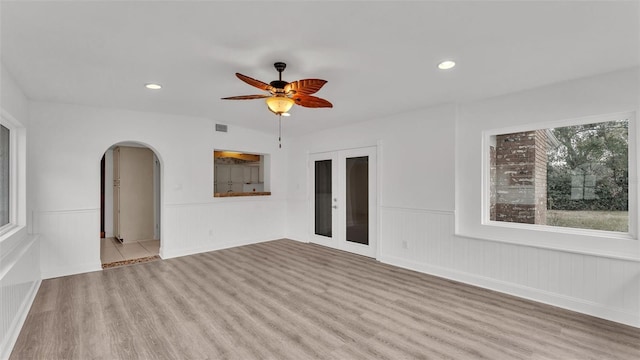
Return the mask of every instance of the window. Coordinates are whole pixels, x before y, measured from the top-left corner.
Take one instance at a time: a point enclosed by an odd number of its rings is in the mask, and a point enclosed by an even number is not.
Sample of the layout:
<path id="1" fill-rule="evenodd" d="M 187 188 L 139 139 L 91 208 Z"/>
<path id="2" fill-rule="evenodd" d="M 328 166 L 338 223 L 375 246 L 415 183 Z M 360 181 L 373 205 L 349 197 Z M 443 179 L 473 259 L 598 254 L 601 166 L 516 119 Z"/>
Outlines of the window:
<path id="1" fill-rule="evenodd" d="M 269 155 L 223 150 L 216 150 L 214 153 L 214 197 L 229 197 L 270 195 L 269 188 Z"/>
<path id="2" fill-rule="evenodd" d="M 568 125 L 532 130 L 499 133 L 489 136 L 489 173 L 488 208 L 486 212 L 489 221 L 606 231 L 624 233 L 630 233 L 629 210 L 629 130 L 631 114 L 609 116 L 604 118 L 578 121 Z"/>
<path id="3" fill-rule="evenodd" d="M 21 229 L 26 225 L 26 194 L 25 190 L 26 176 L 25 166 L 26 160 L 26 131 L 19 121 L 14 118 L 7 112 L 0 108 L 0 242 L 12 233 Z"/>
<path id="4" fill-rule="evenodd" d="M 0 124 L 0 228 L 10 223 L 10 209 L 11 205 L 10 192 L 10 135 L 10 130 L 6 127 Z"/>

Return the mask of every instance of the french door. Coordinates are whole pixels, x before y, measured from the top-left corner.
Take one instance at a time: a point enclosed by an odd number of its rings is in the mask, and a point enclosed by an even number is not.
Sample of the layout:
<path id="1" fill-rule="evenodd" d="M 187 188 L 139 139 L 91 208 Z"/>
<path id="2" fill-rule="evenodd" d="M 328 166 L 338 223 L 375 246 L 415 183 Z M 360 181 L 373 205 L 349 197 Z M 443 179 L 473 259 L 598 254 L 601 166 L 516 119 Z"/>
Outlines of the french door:
<path id="1" fill-rule="evenodd" d="M 311 242 L 370 257 L 376 257 L 377 235 L 376 231 L 377 209 L 377 198 L 376 147 L 363 148 L 321 153 L 310 154 L 309 158 L 311 171 L 310 182 L 310 187 L 312 191 L 311 202 Z"/>

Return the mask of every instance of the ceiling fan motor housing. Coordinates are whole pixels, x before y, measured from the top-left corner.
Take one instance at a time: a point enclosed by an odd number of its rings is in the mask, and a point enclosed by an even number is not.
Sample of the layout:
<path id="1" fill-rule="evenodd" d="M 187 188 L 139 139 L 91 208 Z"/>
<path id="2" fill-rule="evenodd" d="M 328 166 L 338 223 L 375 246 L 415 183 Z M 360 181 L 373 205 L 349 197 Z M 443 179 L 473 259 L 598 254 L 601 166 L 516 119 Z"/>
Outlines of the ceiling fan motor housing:
<path id="1" fill-rule="evenodd" d="M 275 80 L 271 82 L 270 81 L 270 85 L 279 90 L 283 90 L 284 88 L 288 83 L 288 82 L 280 80 Z"/>

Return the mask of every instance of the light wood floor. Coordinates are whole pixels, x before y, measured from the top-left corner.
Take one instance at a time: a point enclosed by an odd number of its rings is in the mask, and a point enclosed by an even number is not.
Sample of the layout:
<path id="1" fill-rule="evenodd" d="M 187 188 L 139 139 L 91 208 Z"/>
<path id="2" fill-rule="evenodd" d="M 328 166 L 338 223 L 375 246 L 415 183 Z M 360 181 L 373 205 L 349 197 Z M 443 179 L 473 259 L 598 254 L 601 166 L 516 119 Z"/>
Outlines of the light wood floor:
<path id="1" fill-rule="evenodd" d="M 286 240 L 279 240 L 259 244 L 43 281 L 10 359 L 395 359 L 640 359 L 640 329 L 634 328 L 383 264 L 370 259 L 318 246 Z"/>

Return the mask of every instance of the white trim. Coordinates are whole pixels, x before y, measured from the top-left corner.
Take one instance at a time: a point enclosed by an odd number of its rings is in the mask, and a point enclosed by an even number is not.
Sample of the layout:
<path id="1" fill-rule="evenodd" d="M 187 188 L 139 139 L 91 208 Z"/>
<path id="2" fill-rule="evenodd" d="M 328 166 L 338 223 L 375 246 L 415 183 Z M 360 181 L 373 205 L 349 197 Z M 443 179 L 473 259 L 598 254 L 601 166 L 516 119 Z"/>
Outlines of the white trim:
<path id="1" fill-rule="evenodd" d="M 211 244 L 207 246 L 202 247 L 181 249 L 173 250 L 168 250 L 160 249 L 160 253 L 159 255 L 163 260 L 168 259 L 204 253 L 214 251 L 238 247 L 248 245 L 266 242 L 280 239 L 282 238 L 267 240 L 265 240 L 262 238 L 258 239 L 251 239 L 239 241 L 221 243 L 219 244 Z"/>
<path id="2" fill-rule="evenodd" d="M 390 206 L 380 205 L 381 210 L 382 209 L 399 210 L 420 213 L 426 213 L 442 215 L 455 215 L 455 211 L 451 210 L 441 210 L 422 208 L 410 208 L 406 207 Z"/>
<path id="3" fill-rule="evenodd" d="M 28 252 L 34 244 L 38 238 L 38 236 L 28 236 L 24 238 L 29 242 L 26 245 L 21 242 L 16 242 L 14 246 L 0 254 L 0 279 L 4 278 L 6 275 L 24 255 L 24 254 Z"/>
<path id="4" fill-rule="evenodd" d="M 527 229 L 537 231 L 551 232 L 555 233 L 574 234 L 584 236 L 589 236 L 601 238 L 629 240 L 635 240 L 637 239 L 628 233 L 609 231 L 592 229 L 563 227 L 537 224 L 527 224 L 511 222 L 505 222 L 488 220 L 483 224 L 499 227 L 522 229 Z M 629 227 L 631 224 L 631 219 L 629 219 Z"/>
<path id="5" fill-rule="evenodd" d="M 382 253 L 381 239 L 382 223 L 382 211 L 381 200 L 383 197 L 383 185 L 382 177 L 383 171 L 382 167 L 383 145 L 383 141 L 379 139 L 376 145 L 376 187 L 377 185 L 376 194 L 376 202 L 375 206 L 376 212 L 376 238 L 375 259 L 378 261 Z"/>
<path id="6" fill-rule="evenodd" d="M 629 110 L 620 112 L 587 116 L 567 119 L 542 122 L 536 122 L 535 125 L 529 124 L 520 125 L 497 128 L 483 131 L 483 135 L 496 135 L 513 133 L 527 131 L 542 130 L 557 127 L 564 127 L 578 125 L 599 123 L 619 120 L 623 117 L 629 117 L 629 122 L 635 121 L 635 110 Z"/>
<path id="7" fill-rule="evenodd" d="M 18 212 L 17 199 L 18 195 L 17 190 L 18 178 L 17 180 L 18 170 L 18 129 L 15 125 L 15 118 L 13 121 L 7 116 L 11 116 L 3 111 L 0 117 L 0 125 L 6 128 L 9 132 L 9 203 L 8 208 L 9 214 L 8 219 L 8 223 L 4 225 L 0 228 L 0 234 L 4 233 L 10 229 L 17 225 L 17 210 Z"/>
<path id="8" fill-rule="evenodd" d="M 213 200 L 205 202 L 197 202 L 175 203 L 165 203 L 164 206 L 168 208 L 175 208 L 195 206 L 222 206 L 226 203 L 231 202 L 263 201 L 274 200 L 273 196 L 266 195 L 262 196 L 234 196 L 215 198 L 212 197 L 211 199 L 216 199 L 215 201 Z M 224 201 L 220 201 L 219 199 L 225 199 Z M 278 201 L 282 201 L 282 199 L 278 199 Z"/>
<path id="9" fill-rule="evenodd" d="M 67 214 L 84 213 L 88 213 L 99 212 L 101 208 L 85 208 L 83 209 L 67 209 L 45 210 L 33 210 L 32 213 L 37 214 Z"/>
<path id="10" fill-rule="evenodd" d="M 85 263 L 77 265 L 69 266 L 51 267 L 47 272 L 43 271 L 42 276 L 43 279 L 48 279 L 71 275 L 80 274 L 103 270 L 101 262 L 99 258 L 98 260 L 90 263 Z M 99 247 L 99 241 L 98 244 Z"/>
<path id="11" fill-rule="evenodd" d="M 0 227 L 0 242 L 10 237 L 21 230 L 25 226 L 21 226 L 11 223 L 10 223 Z"/>
<path id="12" fill-rule="evenodd" d="M 10 232 L 15 226 L 22 227 L 27 225 L 26 212 L 26 155 L 27 151 L 26 146 L 26 129 L 23 124 L 4 109 L 0 108 L 0 123 L 10 130 L 10 211 L 9 224 L 13 224 L 13 226 L 4 225 L 0 233 L 2 237 L 0 240 L 7 237 L 3 236 Z"/>

